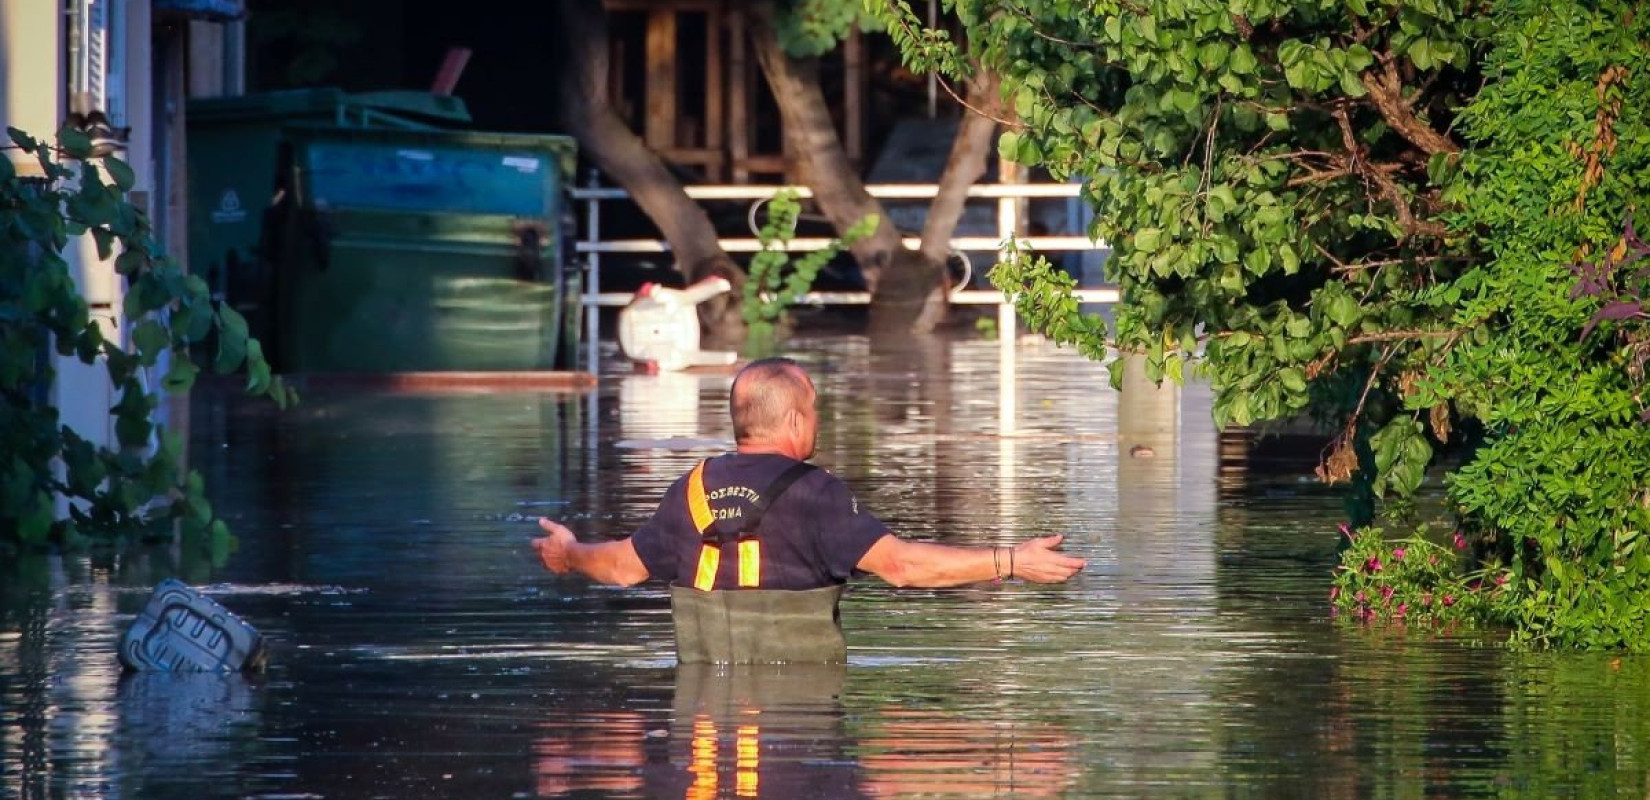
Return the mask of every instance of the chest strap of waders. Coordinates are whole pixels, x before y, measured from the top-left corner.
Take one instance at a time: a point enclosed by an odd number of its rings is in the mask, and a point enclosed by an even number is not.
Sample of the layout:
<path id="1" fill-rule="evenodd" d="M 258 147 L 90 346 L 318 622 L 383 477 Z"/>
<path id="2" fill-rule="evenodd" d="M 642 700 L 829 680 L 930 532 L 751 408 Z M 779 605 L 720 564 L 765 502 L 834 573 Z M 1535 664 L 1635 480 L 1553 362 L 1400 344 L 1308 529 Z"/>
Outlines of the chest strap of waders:
<path id="1" fill-rule="evenodd" d="M 703 474 L 706 461 L 702 461 L 688 476 L 687 501 L 691 517 L 702 541 L 693 587 L 701 591 L 712 591 L 720 565 L 721 546 L 730 541 L 737 542 L 738 558 L 738 585 L 742 588 L 758 588 L 761 583 L 761 566 L 760 543 L 756 535 L 757 528 L 764 514 L 774 501 L 799 479 L 816 468 L 811 464 L 798 462 L 785 470 L 761 493 L 740 528 L 730 532 L 720 525 L 711 509 L 704 489 Z"/>

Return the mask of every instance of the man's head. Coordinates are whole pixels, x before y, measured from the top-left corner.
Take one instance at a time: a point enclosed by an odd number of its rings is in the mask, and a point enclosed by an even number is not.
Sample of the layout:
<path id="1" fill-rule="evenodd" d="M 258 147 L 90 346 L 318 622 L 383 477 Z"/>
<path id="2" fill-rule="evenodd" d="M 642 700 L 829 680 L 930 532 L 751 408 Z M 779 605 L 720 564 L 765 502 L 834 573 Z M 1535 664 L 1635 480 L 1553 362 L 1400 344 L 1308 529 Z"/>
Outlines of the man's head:
<path id="1" fill-rule="evenodd" d="M 730 406 L 736 439 L 740 452 L 777 452 L 799 460 L 810 458 L 814 453 L 817 430 L 814 387 L 806 372 L 795 362 L 787 358 L 767 358 L 751 362 L 739 371 L 734 380 L 730 396 Z"/>

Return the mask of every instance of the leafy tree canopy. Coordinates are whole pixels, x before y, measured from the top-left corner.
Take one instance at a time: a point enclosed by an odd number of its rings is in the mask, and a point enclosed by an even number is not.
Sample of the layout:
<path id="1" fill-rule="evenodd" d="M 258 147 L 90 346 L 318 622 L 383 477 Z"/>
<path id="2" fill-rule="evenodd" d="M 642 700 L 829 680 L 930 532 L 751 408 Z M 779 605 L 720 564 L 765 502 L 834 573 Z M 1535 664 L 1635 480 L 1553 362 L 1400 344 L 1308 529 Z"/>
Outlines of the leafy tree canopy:
<path id="1" fill-rule="evenodd" d="M 1107 269 L 1124 293 L 1113 327 L 1079 312 L 1070 277 L 1031 257 L 1000 265 L 993 275 L 1034 325 L 1099 360 L 1118 350 L 1141 353 L 1150 378 L 1180 380 L 1190 365 L 1204 371 L 1216 391 L 1216 422 L 1241 425 L 1311 413 L 1335 432 L 1318 473 L 1329 482 L 1353 481 L 1362 525 L 1381 499 L 1390 517 L 1403 519 L 1429 468 L 1451 449 L 1463 452 L 1449 485 L 1455 513 L 1475 545 L 1468 569 L 1500 579 L 1479 584 L 1492 601 L 1458 604 L 1480 618 L 1509 620 L 1524 642 L 1640 647 L 1650 612 L 1650 558 L 1637 550 L 1650 498 L 1650 434 L 1644 426 L 1643 365 L 1650 356 L 1639 240 L 1625 223 L 1650 191 L 1650 13 L 1628 0 L 1562 3 L 1515 0 L 1488 5 L 1450 0 L 960 0 L 948 6 L 981 64 L 998 72 L 1022 128 L 1000 138 L 1003 155 L 1086 181 L 1084 195 L 1098 212 L 1092 233 L 1115 246 Z M 871 1 L 913 67 L 958 75 L 968 70 L 963 47 L 943 31 L 925 29 L 906 3 Z"/>
<path id="2" fill-rule="evenodd" d="M 857 0 L 779 0 L 776 4 L 776 30 L 782 47 L 793 57 L 815 57 L 823 55 L 836 48 L 855 27 L 866 32 L 877 29 L 877 18 L 870 12 L 870 8 Z"/>

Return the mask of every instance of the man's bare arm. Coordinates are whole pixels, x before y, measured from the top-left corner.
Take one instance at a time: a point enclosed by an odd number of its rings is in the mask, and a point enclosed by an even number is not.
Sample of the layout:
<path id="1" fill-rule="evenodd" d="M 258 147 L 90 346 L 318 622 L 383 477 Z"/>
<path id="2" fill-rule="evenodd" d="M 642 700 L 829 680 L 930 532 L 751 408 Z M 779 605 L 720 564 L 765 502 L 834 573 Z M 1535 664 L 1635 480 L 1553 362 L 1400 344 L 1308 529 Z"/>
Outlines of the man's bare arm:
<path id="1" fill-rule="evenodd" d="M 859 569 L 876 575 L 894 586 L 936 588 L 988 581 L 997 578 L 1019 578 L 1040 583 L 1053 583 L 1068 580 L 1086 565 L 1083 559 L 1066 555 L 1055 550 L 1064 539 L 1061 535 L 1034 538 L 1012 547 L 958 547 L 928 543 L 907 542 L 889 533 L 875 543 L 857 565 Z"/>
<path id="2" fill-rule="evenodd" d="M 649 577 L 648 571 L 638 555 L 630 539 L 598 543 L 579 543 L 567 527 L 547 519 L 539 519 L 539 525 L 548 535 L 532 542 L 544 566 L 556 574 L 579 573 L 597 582 L 625 586 L 638 584 Z"/>

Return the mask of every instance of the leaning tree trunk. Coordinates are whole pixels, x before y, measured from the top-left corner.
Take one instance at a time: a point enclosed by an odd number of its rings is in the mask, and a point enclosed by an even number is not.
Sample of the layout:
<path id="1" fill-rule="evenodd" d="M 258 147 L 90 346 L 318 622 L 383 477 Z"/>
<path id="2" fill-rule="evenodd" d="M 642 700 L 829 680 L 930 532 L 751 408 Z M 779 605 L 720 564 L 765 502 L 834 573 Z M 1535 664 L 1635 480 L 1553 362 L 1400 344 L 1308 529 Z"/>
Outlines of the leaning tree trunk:
<path id="1" fill-rule="evenodd" d="M 993 118 L 969 111 L 963 118 L 923 229 L 920 251 L 907 251 L 880 203 L 868 193 L 842 147 L 819 84 L 816 58 L 794 58 L 785 53 L 778 39 L 771 2 L 753 5 L 752 37 L 760 65 L 779 106 L 786 134 L 804 164 L 815 199 L 839 234 L 868 214 L 878 214 L 881 221 L 875 233 L 851 248 L 872 292 L 871 318 L 873 330 L 926 332 L 942 321 L 947 309 L 948 277 L 944 268 L 950 240 L 960 219 L 968 189 L 984 172 L 994 127 Z M 984 72 L 970 84 L 970 106 L 990 113 L 999 103 L 996 77 Z"/>
<path id="2" fill-rule="evenodd" d="M 1000 106 L 999 84 L 996 75 L 981 68 L 969 82 L 967 104 L 938 184 L 936 196 L 930 203 L 921 234 L 919 256 L 906 270 L 894 270 L 873 295 L 872 322 L 874 327 L 885 328 L 898 324 L 901 319 L 914 320 L 913 329 L 928 330 L 941 322 L 948 307 L 950 280 L 945 265 L 951 251 L 950 242 L 964 212 L 968 189 L 984 175 L 996 125 L 995 117 Z M 897 286 L 896 282 L 909 282 L 909 286 Z"/>
<path id="3" fill-rule="evenodd" d="M 816 202 L 839 235 L 867 216 L 876 215 L 881 220 L 873 233 L 850 246 L 868 287 L 875 291 L 896 255 L 904 250 L 899 232 L 895 229 L 881 203 L 869 195 L 841 144 L 819 81 L 817 58 L 792 58 L 781 48 L 774 19 L 775 9 L 771 1 L 750 5 L 752 21 L 750 34 L 759 64 L 780 109 L 784 133 L 801 160 Z"/>
<path id="4" fill-rule="evenodd" d="M 657 155 L 627 127 L 610 105 L 607 82 L 609 72 L 607 18 L 601 0 L 573 0 L 562 4 L 562 41 L 570 54 L 569 68 L 560 74 L 564 124 L 599 167 L 622 186 L 662 234 L 671 249 L 676 265 L 690 283 L 720 275 L 734 284 L 733 292 L 698 306 L 708 344 L 725 345 L 743 338 L 743 326 L 737 302 L 745 275 L 720 246 L 716 230 L 704 210 L 684 192 L 682 186 Z"/>

